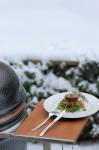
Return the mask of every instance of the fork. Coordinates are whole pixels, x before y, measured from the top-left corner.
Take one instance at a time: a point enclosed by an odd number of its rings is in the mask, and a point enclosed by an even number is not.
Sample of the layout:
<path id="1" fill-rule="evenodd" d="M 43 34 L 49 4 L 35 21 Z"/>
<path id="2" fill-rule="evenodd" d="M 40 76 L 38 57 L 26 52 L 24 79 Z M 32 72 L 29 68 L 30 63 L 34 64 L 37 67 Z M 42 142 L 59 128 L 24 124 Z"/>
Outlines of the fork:
<path id="1" fill-rule="evenodd" d="M 45 128 L 39 135 L 39 136 L 43 136 L 51 126 L 57 122 L 57 121 L 63 117 L 66 112 L 64 109 L 62 112 L 60 112 L 58 116 Z"/>
<path id="2" fill-rule="evenodd" d="M 51 111 L 53 112 L 49 112 L 48 117 L 41 123 L 39 125 L 32 129 L 32 133 L 33 132 L 38 129 L 42 127 L 50 118 L 51 117 L 55 115 L 55 113 L 58 113 L 58 111 Z"/>

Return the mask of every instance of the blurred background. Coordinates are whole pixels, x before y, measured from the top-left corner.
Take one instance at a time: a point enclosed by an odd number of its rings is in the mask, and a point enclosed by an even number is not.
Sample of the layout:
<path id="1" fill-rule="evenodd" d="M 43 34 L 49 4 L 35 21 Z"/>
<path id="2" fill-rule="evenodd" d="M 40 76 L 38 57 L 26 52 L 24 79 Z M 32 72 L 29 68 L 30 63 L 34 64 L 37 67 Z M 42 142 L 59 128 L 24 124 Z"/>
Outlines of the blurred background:
<path id="1" fill-rule="evenodd" d="M 99 1 L 97 0 L 45 0 L 4 0 L 0 2 L 0 60 L 1 60 L 11 65 L 21 79 L 25 88 L 27 92 L 28 98 L 28 102 L 32 103 L 32 109 L 30 106 L 27 110 L 28 114 L 34 109 L 39 100 L 40 100 L 58 92 L 68 91 L 73 90 L 77 90 L 89 93 L 99 98 L 99 7 Z M 86 145 L 86 149 L 97 149 L 97 146 L 99 146 L 99 112 L 92 117 L 90 117 L 89 122 L 86 128 L 83 132 L 79 140 L 81 143 L 87 141 L 90 143 Z M 79 150 L 84 147 L 80 144 Z M 28 145 L 29 149 L 34 145 Z M 54 144 L 54 148 L 58 147 Z"/>
<path id="2" fill-rule="evenodd" d="M 99 3 L 98 0 L 74 0 L 76 1 L 70 0 L 35 0 L 37 1 L 31 0 L 4 0 L 0 2 L 0 54 L 4 55 L 13 55 L 17 56 L 22 55 L 28 56 L 37 57 L 41 58 L 40 52 L 42 53 L 42 57 L 57 57 L 64 56 L 68 58 L 68 54 L 72 59 L 75 54 L 77 58 L 82 55 L 82 57 L 90 55 L 92 58 L 97 56 L 99 49 L 99 16 L 98 18 L 99 11 L 98 7 Z"/>

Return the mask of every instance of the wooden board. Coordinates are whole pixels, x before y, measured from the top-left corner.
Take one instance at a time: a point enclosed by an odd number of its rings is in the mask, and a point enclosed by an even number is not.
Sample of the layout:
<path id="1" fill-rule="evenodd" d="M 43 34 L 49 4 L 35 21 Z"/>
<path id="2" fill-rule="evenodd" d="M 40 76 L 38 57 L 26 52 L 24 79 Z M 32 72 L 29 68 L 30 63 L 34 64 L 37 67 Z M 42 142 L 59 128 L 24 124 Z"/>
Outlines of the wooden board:
<path id="1" fill-rule="evenodd" d="M 23 123 L 16 131 L 16 135 L 20 136 L 29 137 L 30 137 L 37 140 L 37 139 L 45 141 L 61 142 L 66 142 L 75 143 L 77 140 L 81 132 L 85 126 L 88 120 L 88 118 L 76 119 L 71 119 L 73 120 L 67 119 L 62 119 L 60 120 L 56 123 L 47 131 L 43 137 L 39 137 L 40 132 L 51 122 L 52 122 L 53 118 L 49 119 L 49 121 L 44 126 L 32 133 L 32 128 L 36 127 L 36 126 L 42 122 L 48 117 L 48 113 L 44 110 L 43 105 L 43 101 L 40 101 L 37 106 L 31 113 Z"/>

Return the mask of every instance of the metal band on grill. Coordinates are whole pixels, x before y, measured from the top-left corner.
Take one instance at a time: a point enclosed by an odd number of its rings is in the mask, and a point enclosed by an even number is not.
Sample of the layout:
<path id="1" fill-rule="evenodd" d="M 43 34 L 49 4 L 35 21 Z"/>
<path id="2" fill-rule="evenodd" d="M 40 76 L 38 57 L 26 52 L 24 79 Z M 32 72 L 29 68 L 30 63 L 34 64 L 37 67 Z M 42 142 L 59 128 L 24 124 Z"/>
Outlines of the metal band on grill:
<path id="1" fill-rule="evenodd" d="M 0 118 L 0 124 L 2 124 L 14 118 L 20 114 L 26 106 L 25 107 L 25 102 L 24 104 L 20 106 L 13 112 L 8 114 L 8 115 L 1 117 Z"/>

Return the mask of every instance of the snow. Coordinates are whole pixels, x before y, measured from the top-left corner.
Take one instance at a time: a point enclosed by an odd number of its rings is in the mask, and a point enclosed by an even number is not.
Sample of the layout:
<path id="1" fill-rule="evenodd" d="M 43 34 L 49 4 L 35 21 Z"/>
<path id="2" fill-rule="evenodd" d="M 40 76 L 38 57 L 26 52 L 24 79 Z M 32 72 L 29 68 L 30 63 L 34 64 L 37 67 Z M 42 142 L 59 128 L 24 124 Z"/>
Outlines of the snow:
<path id="1" fill-rule="evenodd" d="M 41 63 L 34 64 L 30 62 L 29 61 L 28 65 L 24 65 L 22 61 L 18 60 L 13 61 L 12 59 L 10 62 L 14 63 L 13 64 L 12 68 L 13 68 L 18 75 L 20 79 L 22 82 L 23 83 L 27 82 L 32 83 L 30 91 L 30 93 L 28 93 L 29 96 L 31 92 L 33 98 L 31 99 L 31 103 L 34 105 L 36 105 L 38 102 L 37 94 L 38 95 L 41 93 L 43 93 L 44 97 L 41 98 L 48 97 L 48 93 L 53 94 L 55 94 L 57 92 L 56 89 L 66 89 L 67 86 L 67 90 L 70 90 L 72 87 L 69 81 L 68 81 L 61 77 L 59 78 L 54 74 L 53 73 L 49 73 L 46 75 L 45 76 L 42 72 L 42 70 L 47 69 L 47 66 L 44 61 L 43 65 L 39 64 Z M 33 79 L 27 77 L 25 73 L 26 72 L 28 72 L 34 74 L 34 78 L 31 78 Z M 8 64 L 9 64 L 9 61 L 9 60 L 4 61 Z M 30 113 L 30 109 L 27 110 L 28 114 Z M 36 86 L 35 84 L 36 82 Z"/>
<path id="2" fill-rule="evenodd" d="M 66 90 L 70 91 L 72 88 L 71 83 L 67 80 L 62 77 L 58 77 L 51 72 L 46 76 L 45 75 L 44 82 L 44 86 L 47 87 L 51 88 L 52 89 L 57 89 L 55 88 L 60 89 L 66 89 L 67 86 L 68 89 Z"/>
<path id="3" fill-rule="evenodd" d="M 98 92 L 96 87 L 96 83 L 92 83 L 94 84 L 90 84 L 88 90 L 90 91 L 94 91 L 92 92 L 97 93 Z"/>
<path id="4" fill-rule="evenodd" d="M 17 57 L 31 57 L 37 59 L 47 59 L 82 60 L 86 58 L 93 59 L 99 59 L 99 15 L 98 17 L 99 11 L 99 0 L 82 0 L 84 1 L 78 0 L 47 0 L 49 1 L 44 0 L 40 1 L 40 0 L 13 0 L 4 0 L 0 2 L 0 57 L 10 57 L 14 59 Z"/>
<path id="5" fill-rule="evenodd" d="M 32 85 L 31 90 L 32 95 L 34 93 L 44 93 L 44 96 L 47 97 L 48 93 L 53 94 L 57 93 L 56 92 L 56 90 L 60 90 L 64 89 L 68 91 L 72 90 L 74 89 L 69 81 L 65 79 L 62 77 L 58 77 L 53 73 L 51 72 L 46 75 L 46 76 L 42 74 L 42 75 L 39 74 L 35 79 L 37 84 L 39 85 L 40 81 L 43 81 L 43 83 L 41 87 L 37 87 L 36 85 Z M 33 72 L 36 74 L 37 76 L 37 72 Z"/>
<path id="6" fill-rule="evenodd" d="M 28 63 L 28 65 L 25 65 L 21 62 L 23 61 L 17 60 L 19 61 L 11 61 L 14 63 L 13 68 L 16 72 L 23 83 L 26 81 L 28 81 L 28 82 L 33 84 L 30 91 L 32 95 L 36 95 L 34 94 L 38 95 L 40 93 L 44 93 L 44 96 L 47 97 L 48 95 L 49 94 L 47 93 L 54 94 L 58 91 L 56 90 L 64 90 L 64 89 L 68 91 L 74 90 L 75 88 L 71 85 L 70 81 L 67 80 L 62 77 L 59 77 L 57 76 L 52 72 L 51 71 L 45 75 L 42 72 L 43 70 L 48 68 L 47 64 L 44 62 L 42 62 L 42 66 L 40 63 L 34 64 L 31 62 Z M 26 76 L 25 72 L 28 72 L 33 74 L 34 76 L 35 77 L 31 79 Z M 34 96 L 33 97 L 32 102 L 36 104 L 37 102 L 37 98 Z M 34 84 L 32 83 L 36 83 L 36 85 Z"/>
<path id="7" fill-rule="evenodd" d="M 91 134 L 94 136 L 92 137 L 96 137 L 99 133 L 99 125 L 93 123 L 93 128 L 91 132 Z"/>

